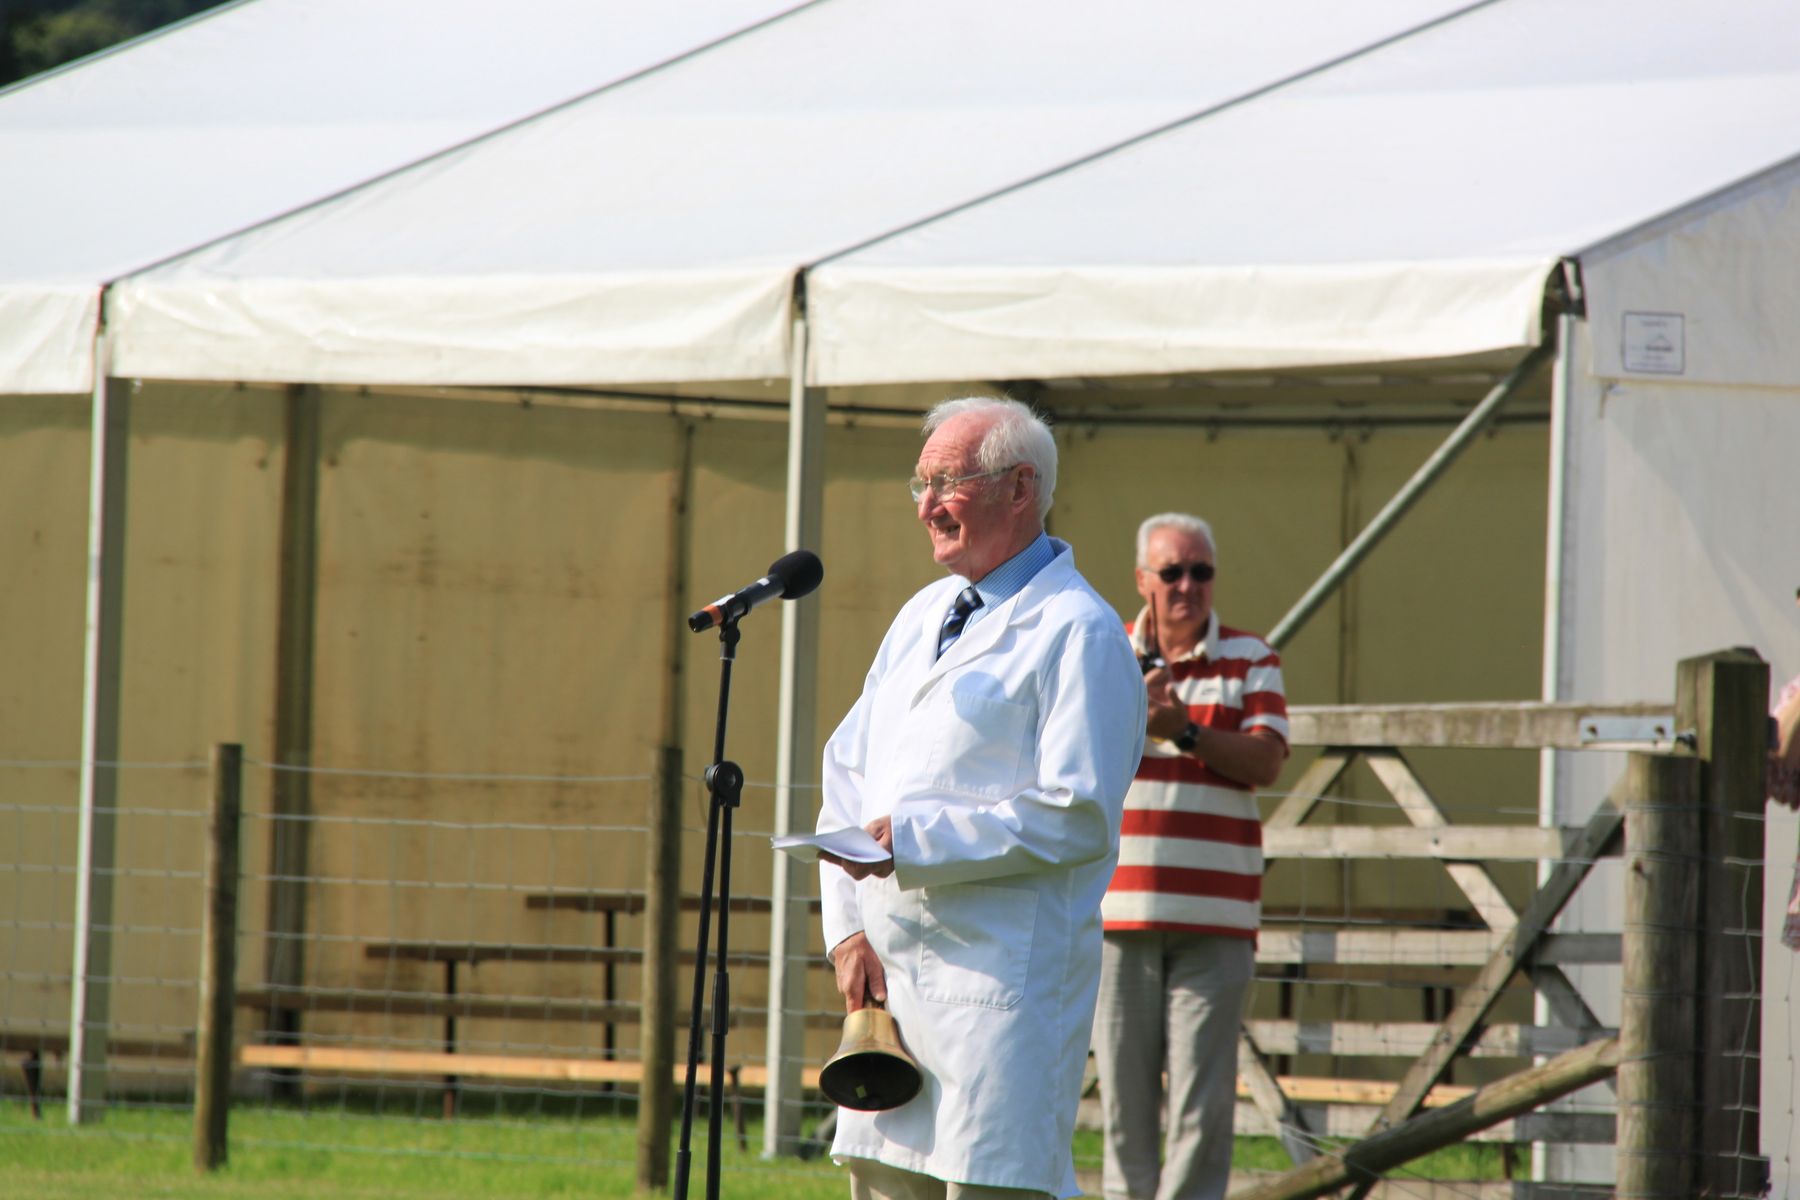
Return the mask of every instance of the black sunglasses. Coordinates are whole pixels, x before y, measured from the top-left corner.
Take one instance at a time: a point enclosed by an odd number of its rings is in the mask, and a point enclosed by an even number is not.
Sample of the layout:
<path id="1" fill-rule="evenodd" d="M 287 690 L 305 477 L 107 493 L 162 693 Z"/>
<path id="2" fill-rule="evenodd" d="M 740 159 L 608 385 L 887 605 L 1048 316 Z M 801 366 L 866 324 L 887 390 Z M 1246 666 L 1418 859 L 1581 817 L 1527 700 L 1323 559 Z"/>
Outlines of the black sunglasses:
<path id="1" fill-rule="evenodd" d="M 1188 564 L 1172 564 L 1164 567 L 1156 572 L 1157 577 L 1166 584 L 1176 583 L 1186 573 L 1195 583 L 1207 583 L 1215 577 L 1215 569 L 1212 563 L 1197 562 Z"/>

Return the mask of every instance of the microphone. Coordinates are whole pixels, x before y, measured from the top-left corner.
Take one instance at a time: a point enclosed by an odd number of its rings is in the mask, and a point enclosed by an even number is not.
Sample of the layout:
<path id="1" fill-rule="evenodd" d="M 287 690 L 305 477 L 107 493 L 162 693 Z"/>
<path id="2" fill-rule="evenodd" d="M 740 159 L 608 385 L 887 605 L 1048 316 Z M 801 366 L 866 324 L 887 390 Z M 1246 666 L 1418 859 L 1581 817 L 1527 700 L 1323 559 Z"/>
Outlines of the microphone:
<path id="1" fill-rule="evenodd" d="M 741 618 L 754 608 L 771 599 L 795 599 L 809 594 L 819 586 L 823 575 L 822 563 L 815 553 L 805 550 L 796 550 L 775 561 L 766 575 L 738 591 L 725 596 L 690 615 L 686 620 L 691 631 L 698 632 Z"/>

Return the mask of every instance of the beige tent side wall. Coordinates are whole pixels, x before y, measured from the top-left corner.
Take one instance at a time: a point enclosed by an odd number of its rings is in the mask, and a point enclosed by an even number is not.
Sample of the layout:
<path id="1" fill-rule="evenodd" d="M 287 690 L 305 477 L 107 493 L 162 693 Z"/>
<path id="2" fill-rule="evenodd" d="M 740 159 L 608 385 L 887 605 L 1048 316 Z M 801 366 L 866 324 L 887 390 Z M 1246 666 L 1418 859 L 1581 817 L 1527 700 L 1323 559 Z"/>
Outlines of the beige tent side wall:
<path id="1" fill-rule="evenodd" d="M 1548 430 L 1544 425 L 1506 426 L 1473 445 L 1358 572 L 1352 689 L 1345 702 L 1384 703 L 1529 699 L 1536 695 L 1541 657 Z M 1406 757 L 1454 823 L 1536 824 L 1538 754 L 1529 751 L 1413 750 Z M 1472 905 L 1439 863 L 1354 864 L 1357 903 L 1375 908 L 1439 910 L 1473 923 Z M 1436 433 L 1373 439 L 1364 457 L 1360 523 L 1379 507 L 1440 440 Z M 1347 999 L 1365 1020 L 1442 1019 L 1449 993 L 1439 995 L 1434 1009 L 1422 988 L 1395 991 L 1349 988 Z M 1507 863 L 1488 868 L 1516 910 L 1525 908 L 1536 886 L 1534 864 Z M 1489 1082 L 1518 1067 L 1504 1060 L 1475 1059 L 1457 1063 L 1446 1079 L 1465 1086 Z M 1404 823 L 1384 790 L 1370 780 L 1356 789 L 1355 798 L 1380 802 L 1379 809 L 1358 809 L 1358 819 Z M 1530 990 L 1516 985 L 1495 1010 L 1494 1020 L 1529 1023 L 1533 1017 Z M 1445 971 L 1445 985 L 1466 981 L 1470 973 Z"/>
<path id="2" fill-rule="evenodd" d="M 279 486 L 279 409 L 271 395 L 147 386 L 132 393 L 127 572 L 119 805 L 112 1004 L 114 1040 L 180 1043 L 194 1023 L 207 756 L 214 741 L 262 742 L 272 687 L 268 654 L 273 624 L 271 577 Z M 0 401 L 0 490 L 5 506 L 0 628 L 8 670 L 0 705 L 0 868 L 10 876 L 0 894 L 0 917 L 7 925 L 0 1011 L 8 1034 L 66 1034 L 72 957 L 77 771 L 80 741 L 87 512 L 88 405 L 84 397 Z M 120 1077 L 122 1087 L 168 1081 L 140 1071 Z M 261 921 L 260 898 L 246 896 L 245 920 Z M 265 803 L 252 781 L 247 806 Z"/>
<path id="3" fill-rule="evenodd" d="M 0 692 L 0 911 L 7 927 L 0 959 L 0 1007 L 7 1029 L 63 1028 L 68 1016 L 76 847 L 75 799 L 80 739 L 89 403 L 83 397 L 9 397 L 0 402 L 0 511 L 8 515 L 0 523 L 0 661 L 6 664 Z"/>
<path id="4" fill-rule="evenodd" d="M 1537 424 L 1502 428 L 1477 442 L 1394 531 L 1388 542 L 1358 572 L 1354 681 L 1345 702 L 1378 703 L 1527 699 L 1536 694 L 1541 659 L 1547 429 Z M 1530 751 L 1408 751 L 1417 773 L 1456 822 L 1536 824 L 1538 754 Z M 1417 864 L 1393 873 L 1370 863 L 1358 883 L 1363 902 L 1378 906 L 1471 909 L 1470 903 L 1437 865 Z M 1400 482 L 1433 447 L 1436 437 L 1417 434 L 1372 440 L 1364 456 L 1361 520 L 1393 494 Z M 1523 908 L 1535 887 L 1534 868 L 1528 864 L 1501 864 L 1490 868 L 1516 909 Z"/>
<path id="5" fill-rule="evenodd" d="M 600 942 L 600 916 L 526 908 L 533 892 L 641 888 L 652 757 L 671 680 L 669 620 L 759 575 L 780 551 L 787 434 L 779 413 L 624 411 L 605 404 L 322 391 L 312 844 L 308 984 L 370 992 L 369 1012 L 307 1017 L 308 1032 L 427 1047 L 442 1039 L 440 1020 L 383 1014 L 381 991 L 439 992 L 443 966 L 388 958 L 369 946 L 426 941 L 581 946 Z M 250 760 L 241 987 L 263 981 L 283 400 L 278 391 L 163 384 L 140 389 L 133 409 L 124 734 L 129 759 L 197 764 L 214 741 L 242 740 Z M 1132 536 L 1144 514 L 1188 508 L 1214 521 L 1221 547 L 1220 606 L 1230 622 L 1264 631 L 1443 436 L 1443 426 L 1343 435 L 1326 430 L 1124 428 L 1068 422 L 1058 433 L 1065 457 L 1052 530 L 1075 543 L 1082 569 L 1125 616 L 1133 612 Z M 1483 439 L 1284 654 L 1294 702 L 1526 697 L 1536 688 L 1545 427 L 1524 424 Z M 0 633 L 19 682 L 7 690 L 0 760 L 72 760 L 78 742 L 87 405 L 62 399 L 12 404 L 0 419 L 0 494 L 37 517 L 30 533 L 8 523 L 6 561 L 19 563 Z M 821 741 L 850 703 L 894 610 L 935 573 L 901 484 L 918 451 L 913 419 L 837 414 L 828 429 L 822 609 Z M 114 1011 L 176 1039 L 192 1026 L 203 770 L 129 772 L 121 837 L 124 986 Z M 75 774 L 71 768 L 1 768 L 0 858 L 21 886 L 0 889 L 11 973 L 5 1025 L 60 1030 L 66 1021 Z M 769 894 L 779 623 L 770 609 L 745 621 L 727 749 L 752 781 L 737 817 L 734 892 Z M 697 777 L 710 755 L 718 676 L 717 637 L 679 634 L 689 889 L 697 888 L 706 808 Z M 600 999 L 600 966 L 497 961 L 459 972 L 458 991 L 492 999 Z M 1270 904 L 1337 910 L 1349 888 L 1360 904 L 1389 905 L 1414 886 L 1379 866 L 1297 872 L 1284 863 L 1269 878 Z M 599 1026 L 490 1018 L 459 1023 L 465 1049 L 599 1048 Z M 1530 804 L 1491 784 L 1487 763 L 1421 764 L 1450 806 Z M 684 595 L 668 596 L 683 456 L 692 453 Z M 733 973 L 734 998 L 748 1011 L 763 1006 L 767 975 L 754 965 Z M 733 945 L 763 953 L 766 921 L 734 919 Z M 837 1008 L 826 973 L 812 973 L 808 1004 L 823 1013 Z M 619 944 L 639 945 L 641 923 L 620 918 Z M 618 996 L 637 995 L 636 972 L 619 971 Z M 834 1040 L 821 1028 L 808 1041 L 814 1059 Z M 761 1041 L 740 1033 L 737 1052 L 754 1059 Z M 634 1053 L 636 1028 L 619 1027 L 620 1051 Z M 1447 881 L 1430 881 L 1429 894 L 1457 903 Z"/>
<path id="6" fill-rule="evenodd" d="M 531 891 L 641 888 L 652 757 L 669 677 L 665 658 L 670 499 L 682 431 L 669 417 L 327 390 L 322 411 L 314 760 L 321 769 L 353 773 L 315 777 L 311 904 L 307 980 L 315 986 L 366 991 L 444 991 L 444 966 L 383 955 L 384 948 L 418 943 L 533 945 L 549 938 L 581 945 L 549 914 L 525 907 Z M 501 962 L 464 970 L 457 991 L 476 996 L 582 998 L 602 968 Z M 441 1020 L 386 1016 L 375 998 L 366 1014 L 308 1018 L 310 1032 L 436 1046 Z M 583 1045 L 590 1031 L 558 1026 L 518 1031 L 472 1020 L 458 1032 L 464 1050 L 493 1050 L 513 1043 Z"/>

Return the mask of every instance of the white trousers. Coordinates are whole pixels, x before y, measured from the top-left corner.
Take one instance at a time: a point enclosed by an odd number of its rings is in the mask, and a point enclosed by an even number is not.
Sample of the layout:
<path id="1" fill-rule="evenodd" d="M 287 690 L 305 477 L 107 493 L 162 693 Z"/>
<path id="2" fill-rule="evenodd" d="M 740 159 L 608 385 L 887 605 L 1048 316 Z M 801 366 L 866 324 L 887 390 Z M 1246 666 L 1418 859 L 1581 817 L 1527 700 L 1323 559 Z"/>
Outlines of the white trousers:
<path id="1" fill-rule="evenodd" d="M 1232 1151 L 1237 1065 L 1237 1037 L 1254 967 L 1254 944 L 1248 939 L 1178 932 L 1132 931 L 1105 934 L 1094 1042 L 1104 1122 L 1103 1192 L 1107 1200 L 1215 1200 L 1226 1195 Z M 1163 1111 L 1161 1077 L 1166 1068 L 1169 1080 L 1168 1127 L 1160 1166 L 1159 1131 Z"/>
<path id="2" fill-rule="evenodd" d="M 850 1158 L 846 1160 L 850 1172 L 852 1200 L 1054 1200 L 1050 1193 L 1026 1189 L 949 1182 L 868 1159 Z"/>

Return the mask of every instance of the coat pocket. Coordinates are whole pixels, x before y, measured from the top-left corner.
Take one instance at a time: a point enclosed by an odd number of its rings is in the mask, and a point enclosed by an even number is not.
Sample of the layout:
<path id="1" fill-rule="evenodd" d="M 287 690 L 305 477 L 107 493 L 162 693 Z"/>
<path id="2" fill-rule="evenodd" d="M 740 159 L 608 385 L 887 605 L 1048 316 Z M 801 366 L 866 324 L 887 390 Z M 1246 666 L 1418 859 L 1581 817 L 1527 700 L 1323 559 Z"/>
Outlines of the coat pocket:
<path id="1" fill-rule="evenodd" d="M 1024 995 L 1037 913 L 1037 896 L 1034 890 L 972 884 L 955 884 L 929 888 L 924 895 L 918 986 L 923 998 L 941 1003 L 1009 1010 Z"/>
<path id="2" fill-rule="evenodd" d="M 957 685 L 935 704 L 927 729 L 930 744 L 925 776 L 933 786 L 956 793 L 991 798 L 1010 796 L 1017 788 L 1017 777 L 1032 727 L 1033 712 L 1025 705 L 983 696 L 966 686 L 968 680 L 957 680 Z"/>

